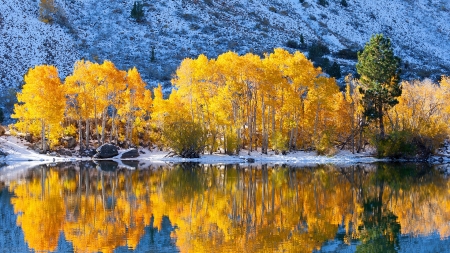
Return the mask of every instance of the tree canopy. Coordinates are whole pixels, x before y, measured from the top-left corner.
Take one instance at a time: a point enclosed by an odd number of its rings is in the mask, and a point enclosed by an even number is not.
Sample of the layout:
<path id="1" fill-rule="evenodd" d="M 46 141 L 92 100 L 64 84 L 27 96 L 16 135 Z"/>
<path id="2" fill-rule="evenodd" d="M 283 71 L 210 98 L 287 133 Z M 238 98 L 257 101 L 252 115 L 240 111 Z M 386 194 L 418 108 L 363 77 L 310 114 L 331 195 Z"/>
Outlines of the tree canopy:
<path id="1" fill-rule="evenodd" d="M 402 90 L 399 82 L 400 68 L 399 70 L 400 59 L 394 55 L 390 39 L 380 34 L 375 34 L 365 46 L 364 50 L 358 53 L 358 62 L 356 66 L 358 74 L 362 77 L 360 79 L 362 86 L 361 91 L 364 95 L 363 99 L 365 104 L 365 114 L 370 119 L 377 119 L 379 122 L 380 137 L 384 137 L 385 133 L 383 118 L 386 109 L 395 105 L 398 103 L 397 97 L 401 96 Z"/>

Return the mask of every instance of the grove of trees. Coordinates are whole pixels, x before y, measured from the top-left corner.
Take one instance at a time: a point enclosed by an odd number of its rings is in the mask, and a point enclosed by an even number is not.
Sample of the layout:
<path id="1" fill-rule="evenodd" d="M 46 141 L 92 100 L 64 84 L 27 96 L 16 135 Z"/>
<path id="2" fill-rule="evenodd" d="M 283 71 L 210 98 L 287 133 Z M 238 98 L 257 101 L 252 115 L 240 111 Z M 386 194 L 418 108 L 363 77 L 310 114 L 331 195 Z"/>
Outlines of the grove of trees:
<path id="1" fill-rule="evenodd" d="M 249 53 L 243 56 L 229 51 L 212 60 L 201 54 L 197 59 L 184 59 L 172 79 L 173 88 L 171 93 L 166 99 L 160 85 L 151 92 L 143 81 L 135 68 L 125 71 L 117 69 L 112 62 L 106 61 L 100 64 L 82 60 L 76 63 L 72 74 L 61 82 L 54 66 L 38 66 L 28 72 L 22 92 L 18 94 L 18 100 L 13 117 L 19 119 L 15 125 L 16 130 L 49 141 L 51 148 L 58 147 L 63 136 L 71 136 L 77 139 L 82 150 L 108 142 L 120 143 L 125 146 L 138 145 L 154 145 L 171 148 L 177 153 L 185 157 L 196 157 L 203 152 L 220 152 L 234 154 L 245 148 L 249 152 L 257 149 L 266 154 L 270 150 L 282 153 L 294 150 L 316 150 L 320 154 L 333 154 L 338 149 L 348 149 L 358 153 L 370 143 L 378 149 L 379 156 L 413 156 L 418 153 L 427 155 L 435 151 L 448 135 L 450 79 L 444 76 L 438 85 L 427 81 L 399 82 L 398 58 L 393 55 L 389 40 L 380 35 L 375 35 L 359 55 L 358 71 L 361 80 L 347 75 L 345 91 L 341 90 L 334 79 L 325 74 L 300 52 L 291 53 L 283 49 L 278 48 L 262 57 Z M 381 57 L 385 62 L 375 59 L 383 52 Z"/>

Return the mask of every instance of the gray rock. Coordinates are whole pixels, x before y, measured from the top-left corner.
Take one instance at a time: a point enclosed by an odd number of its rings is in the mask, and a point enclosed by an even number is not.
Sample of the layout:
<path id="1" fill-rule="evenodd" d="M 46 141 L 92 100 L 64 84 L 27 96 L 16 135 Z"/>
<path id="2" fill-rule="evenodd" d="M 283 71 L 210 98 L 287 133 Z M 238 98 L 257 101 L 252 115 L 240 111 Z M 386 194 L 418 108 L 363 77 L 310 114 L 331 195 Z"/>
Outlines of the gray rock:
<path id="1" fill-rule="evenodd" d="M 65 148 L 72 149 L 76 147 L 77 143 L 75 138 L 71 137 L 64 137 L 63 139 L 62 137 L 62 142 Z"/>
<path id="2" fill-rule="evenodd" d="M 139 156 L 139 153 L 137 149 L 130 149 L 130 150 L 123 153 L 121 157 L 122 158 L 124 159 L 129 158 L 134 158 Z"/>
<path id="3" fill-rule="evenodd" d="M 37 141 L 39 142 L 35 143 L 35 146 L 34 144 L 35 149 L 39 149 L 39 151 L 36 150 L 36 152 L 41 153 L 45 153 L 49 150 L 49 146 L 47 142 L 44 145 L 44 149 L 46 150 L 42 150 L 42 141 Z"/>
<path id="4" fill-rule="evenodd" d="M 247 163 L 254 163 L 255 161 L 255 159 L 253 158 L 248 158 L 246 159 Z"/>
<path id="5" fill-rule="evenodd" d="M 109 143 L 105 144 L 101 145 L 103 146 L 98 147 L 96 151 L 97 151 L 96 158 L 110 158 L 118 155 L 118 150 L 116 146 L 111 144 L 107 144 Z"/>
<path id="6" fill-rule="evenodd" d="M 72 152 L 69 150 L 63 148 L 59 150 L 58 149 L 58 154 L 62 156 L 72 156 Z"/>
<path id="7" fill-rule="evenodd" d="M 94 157 L 97 153 L 98 152 L 94 149 L 86 149 L 82 151 L 80 152 L 82 153 L 80 153 L 82 157 Z"/>
<path id="8" fill-rule="evenodd" d="M 97 169 L 99 169 L 103 171 L 114 171 L 118 169 L 118 163 L 113 161 L 96 161 L 97 167 Z"/>

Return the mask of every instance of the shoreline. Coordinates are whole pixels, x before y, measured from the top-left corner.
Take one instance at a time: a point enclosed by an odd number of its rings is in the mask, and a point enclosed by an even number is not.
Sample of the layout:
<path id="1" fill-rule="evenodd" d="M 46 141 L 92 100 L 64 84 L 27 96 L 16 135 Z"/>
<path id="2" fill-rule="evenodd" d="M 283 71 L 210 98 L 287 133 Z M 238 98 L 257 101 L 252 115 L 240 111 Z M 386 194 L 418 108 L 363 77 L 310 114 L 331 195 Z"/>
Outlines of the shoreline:
<path id="1" fill-rule="evenodd" d="M 394 160 L 386 158 L 377 158 L 370 152 L 357 153 L 353 154 L 347 150 L 341 150 L 332 156 L 325 156 L 319 155 L 314 151 L 294 151 L 284 155 L 277 155 L 271 150 L 267 155 L 257 151 L 249 152 L 243 149 L 238 155 L 229 155 L 221 153 L 208 154 L 204 154 L 199 158 L 183 158 L 175 156 L 168 157 L 170 151 L 164 151 L 144 149 L 139 149 L 140 157 L 132 158 L 121 159 L 122 154 L 130 149 L 119 149 L 119 155 L 114 157 L 105 159 L 98 159 L 90 157 L 62 156 L 54 156 L 46 154 L 39 154 L 29 149 L 24 142 L 13 136 L 0 136 L 0 149 L 9 154 L 0 158 L 0 162 L 8 165 L 28 163 L 37 165 L 42 164 L 66 162 L 89 161 L 116 161 L 120 163 L 128 160 L 154 164 L 187 163 L 191 162 L 205 164 L 279 164 L 294 165 L 327 164 L 353 164 L 364 163 L 387 162 L 423 162 L 425 161 L 398 160 Z M 437 163 L 443 164 L 450 163 L 450 156 L 444 155 L 437 155 L 430 158 L 427 162 L 432 164 Z"/>

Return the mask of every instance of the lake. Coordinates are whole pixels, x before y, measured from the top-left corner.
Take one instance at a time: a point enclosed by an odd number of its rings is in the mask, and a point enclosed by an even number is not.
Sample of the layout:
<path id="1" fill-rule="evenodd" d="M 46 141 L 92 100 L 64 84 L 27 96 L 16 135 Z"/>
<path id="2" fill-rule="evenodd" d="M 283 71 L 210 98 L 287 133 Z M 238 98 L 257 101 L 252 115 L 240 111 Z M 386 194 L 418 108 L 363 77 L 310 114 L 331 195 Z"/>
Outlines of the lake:
<path id="1" fill-rule="evenodd" d="M 111 161 L 101 162 L 79 162 L 42 165 L 22 171 L 15 176 L 0 182 L 0 252 L 235 252 L 450 252 L 450 178 L 445 167 L 422 164 L 402 164 L 386 163 L 337 166 L 333 165 L 299 166 L 250 164 L 210 165 L 188 163 L 178 164 L 144 165 L 137 161 L 126 161 L 125 167 Z"/>

